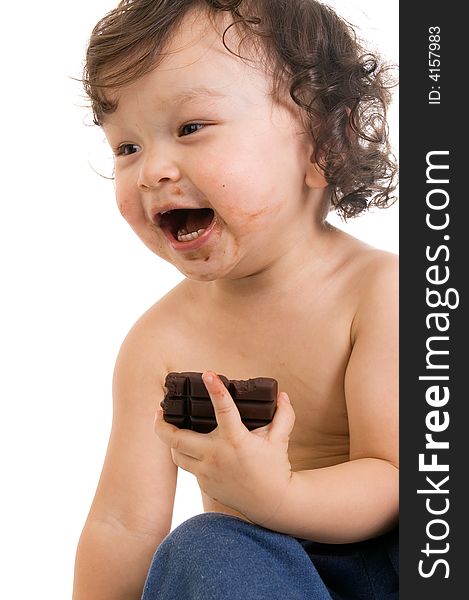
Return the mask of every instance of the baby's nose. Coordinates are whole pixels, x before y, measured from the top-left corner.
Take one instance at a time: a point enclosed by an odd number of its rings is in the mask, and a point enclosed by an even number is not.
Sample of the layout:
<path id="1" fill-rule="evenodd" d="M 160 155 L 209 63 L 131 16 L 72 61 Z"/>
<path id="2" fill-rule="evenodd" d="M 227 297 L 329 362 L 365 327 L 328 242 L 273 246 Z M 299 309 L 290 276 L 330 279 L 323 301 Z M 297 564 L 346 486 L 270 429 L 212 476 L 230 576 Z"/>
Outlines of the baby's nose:
<path id="1" fill-rule="evenodd" d="M 152 189 L 165 182 L 178 182 L 181 178 L 181 171 L 177 161 L 168 154 L 160 151 L 157 155 L 156 152 L 148 153 L 143 159 L 139 172 L 137 184 L 139 189 L 143 191 Z"/>

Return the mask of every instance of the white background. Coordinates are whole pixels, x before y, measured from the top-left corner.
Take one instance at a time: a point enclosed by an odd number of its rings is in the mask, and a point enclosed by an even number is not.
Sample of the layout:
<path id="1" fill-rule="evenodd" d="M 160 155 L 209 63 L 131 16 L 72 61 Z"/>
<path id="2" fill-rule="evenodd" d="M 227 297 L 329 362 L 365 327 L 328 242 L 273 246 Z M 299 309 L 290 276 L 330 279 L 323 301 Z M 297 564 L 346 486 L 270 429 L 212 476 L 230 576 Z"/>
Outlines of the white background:
<path id="1" fill-rule="evenodd" d="M 0 343 L 0 456 L 1 464 L 0 597 L 10 600 L 30 598 L 56 600 L 71 598 L 74 557 L 78 538 L 92 500 L 105 453 L 112 415 L 111 380 L 115 358 L 122 341 L 135 319 L 182 278 L 176 270 L 150 253 L 123 221 L 113 201 L 113 184 L 94 174 L 87 161 L 98 161 L 102 135 L 83 123 L 90 120 L 79 85 L 70 78 L 80 76 L 85 45 L 93 24 L 116 3 L 109 0 L 83 0 L 74 3 L 54 0 L 44 3 L 29 0 L 10 4 L 2 15 L 1 52 L 2 69 L 1 116 L 0 274 L 1 278 Z M 342 14 L 362 28 L 362 33 L 392 61 L 398 62 L 398 1 L 346 0 L 330 2 Z M 342 228 L 376 246 L 398 253 L 398 206 L 359 219 Z M 173 526 L 202 510 L 193 477 L 183 473 L 178 487 Z M 397 107 L 391 113 L 391 133 L 397 150 Z"/>

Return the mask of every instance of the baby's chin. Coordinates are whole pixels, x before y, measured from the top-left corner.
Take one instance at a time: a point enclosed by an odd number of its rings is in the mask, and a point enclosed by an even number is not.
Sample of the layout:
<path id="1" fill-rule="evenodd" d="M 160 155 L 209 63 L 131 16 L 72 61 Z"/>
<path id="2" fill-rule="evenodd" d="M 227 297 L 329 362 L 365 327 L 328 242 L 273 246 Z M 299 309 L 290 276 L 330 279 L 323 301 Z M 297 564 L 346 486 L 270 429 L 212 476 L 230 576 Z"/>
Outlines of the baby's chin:
<path id="1" fill-rule="evenodd" d="M 190 280 L 202 282 L 210 282 L 220 280 L 240 280 L 256 274 L 259 270 L 259 260 L 260 254 L 244 239 L 225 236 L 222 242 L 218 240 L 215 244 L 192 251 L 185 252 L 179 256 L 165 248 L 151 248 L 154 253 L 172 265 L 183 275 Z M 253 259 L 257 255 L 257 259 Z"/>
<path id="2" fill-rule="evenodd" d="M 253 274 L 254 269 L 249 270 L 242 267 L 239 260 L 233 260 L 228 263 L 221 261 L 217 258 L 209 256 L 204 258 L 197 259 L 190 262 L 178 263 L 174 261 L 169 261 L 175 268 L 187 278 L 194 281 L 203 282 L 208 282 L 220 280 L 236 280 L 245 278 Z"/>
<path id="3" fill-rule="evenodd" d="M 172 263 L 178 270 L 181 273 L 187 278 L 194 281 L 203 282 L 209 282 L 224 279 L 235 279 L 239 277 L 231 275 L 231 269 L 224 269 L 218 268 L 214 265 L 203 265 L 199 268 L 195 265 L 188 267 L 183 267 Z"/>

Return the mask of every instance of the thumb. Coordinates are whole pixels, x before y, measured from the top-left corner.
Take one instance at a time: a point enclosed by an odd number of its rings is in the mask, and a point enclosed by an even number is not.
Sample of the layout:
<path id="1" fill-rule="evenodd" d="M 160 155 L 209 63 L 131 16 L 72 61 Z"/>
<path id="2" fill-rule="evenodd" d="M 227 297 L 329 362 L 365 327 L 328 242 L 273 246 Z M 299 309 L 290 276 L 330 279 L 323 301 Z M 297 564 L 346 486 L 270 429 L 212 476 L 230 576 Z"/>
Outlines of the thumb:
<path id="1" fill-rule="evenodd" d="M 285 392 L 281 392 L 278 397 L 277 402 L 277 406 L 275 414 L 273 418 L 269 432 L 269 438 L 281 441 L 288 441 L 291 432 L 295 422 L 295 414 L 288 396 Z"/>

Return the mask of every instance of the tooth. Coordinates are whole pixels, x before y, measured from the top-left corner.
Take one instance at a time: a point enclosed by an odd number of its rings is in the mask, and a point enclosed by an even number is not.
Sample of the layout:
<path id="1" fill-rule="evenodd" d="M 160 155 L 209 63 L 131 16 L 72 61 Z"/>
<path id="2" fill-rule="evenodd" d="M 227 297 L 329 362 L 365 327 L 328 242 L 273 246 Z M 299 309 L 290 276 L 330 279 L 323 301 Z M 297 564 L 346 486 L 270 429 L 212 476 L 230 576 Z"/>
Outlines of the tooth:
<path id="1" fill-rule="evenodd" d="M 207 230 L 205 229 L 200 229 L 200 230 L 188 233 L 185 229 L 180 229 L 177 235 L 178 241 L 188 242 L 198 238 L 199 237 Z"/>
<path id="2" fill-rule="evenodd" d="M 187 242 L 197 238 L 199 234 L 195 233 L 192 233 L 188 234 L 178 235 L 178 240 L 180 241 Z"/>

